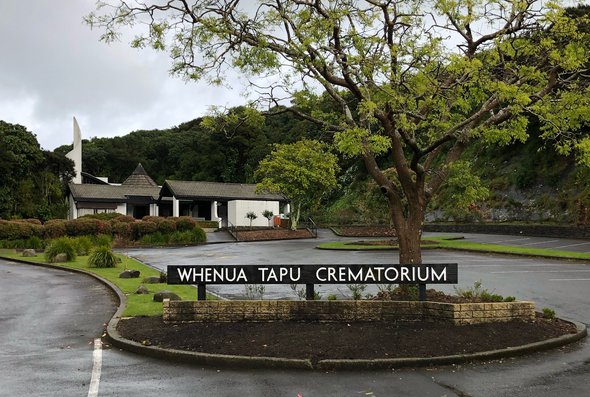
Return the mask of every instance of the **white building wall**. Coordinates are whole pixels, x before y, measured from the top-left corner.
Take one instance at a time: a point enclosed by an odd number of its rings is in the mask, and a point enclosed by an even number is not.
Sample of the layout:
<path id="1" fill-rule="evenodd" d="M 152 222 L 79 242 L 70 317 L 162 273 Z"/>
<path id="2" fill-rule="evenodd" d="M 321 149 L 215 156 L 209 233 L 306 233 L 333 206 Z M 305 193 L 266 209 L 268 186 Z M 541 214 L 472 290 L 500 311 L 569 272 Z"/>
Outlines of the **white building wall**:
<path id="1" fill-rule="evenodd" d="M 260 201 L 238 200 L 228 202 L 228 221 L 235 226 L 250 226 L 250 220 L 245 216 L 249 212 L 254 212 L 258 217 L 252 222 L 252 226 L 260 226 L 264 227 L 269 225 L 268 220 L 261 214 L 266 210 L 271 210 L 275 216 L 279 214 L 279 201 Z"/>
<path id="2" fill-rule="evenodd" d="M 69 210 L 68 219 L 77 219 L 78 215 L 78 211 L 73 197 L 70 193 L 69 200 L 70 207 Z"/>
<path id="3" fill-rule="evenodd" d="M 125 203 L 119 203 L 117 207 L 116 212 L 125 215 L 127 215 L 127 204 Z"/>

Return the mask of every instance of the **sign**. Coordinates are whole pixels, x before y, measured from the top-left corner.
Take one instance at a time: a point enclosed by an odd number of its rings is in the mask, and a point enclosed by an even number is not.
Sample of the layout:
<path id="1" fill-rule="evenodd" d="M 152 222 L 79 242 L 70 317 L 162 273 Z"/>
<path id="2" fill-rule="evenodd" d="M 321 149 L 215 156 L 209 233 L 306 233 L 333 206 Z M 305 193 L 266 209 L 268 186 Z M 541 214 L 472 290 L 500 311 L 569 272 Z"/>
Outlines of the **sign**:
<path id="1" fill-rule="evenodd" d="M 167 284 L 356 284 L 456 284 L 458 280 L 458 269 L 456 263 L 405 265 L 366 265 L 362 264 L 346 265 L 189 265 L 183 266 L 173 265 L 167 266 Z"/>

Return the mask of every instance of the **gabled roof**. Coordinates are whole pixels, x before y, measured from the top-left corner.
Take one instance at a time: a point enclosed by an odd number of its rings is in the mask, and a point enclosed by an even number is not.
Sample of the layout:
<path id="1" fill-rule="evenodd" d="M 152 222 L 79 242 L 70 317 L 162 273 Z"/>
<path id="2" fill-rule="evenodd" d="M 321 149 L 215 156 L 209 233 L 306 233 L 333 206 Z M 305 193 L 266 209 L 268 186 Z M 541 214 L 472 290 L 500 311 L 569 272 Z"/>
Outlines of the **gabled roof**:
<path id="1" fill-rule="evenodd" d="M 157 184 L 153 180 L 147 173 L 141 164 L 139 163 L 133 173 L 121 184 L 127 186 L 131 185 L 134 186 L 148 186 L 157 187 Z"/>
<path id="2" fill-rule="evenodd" d="M 69 183 L 69 189 L 75 201 L 99 201 L 120 202 L 124 202 L 133 197 L 147 197 L 154 201 L 158 199 L 160 190 L 158 186 L 109 185 L 89 184 L 77 184 Z"/>
<path id="3" fill-rule="evenodd" d="M 225 183 L 194 181 L 184 181 L 166 180 L 160 193 L 160 197 L 168 197 L 173 196 L 180 199 L 210 199 L 233 200 L 284 201 L 286 197 L 276 194 L 256 194 L 256 184 Z"/>

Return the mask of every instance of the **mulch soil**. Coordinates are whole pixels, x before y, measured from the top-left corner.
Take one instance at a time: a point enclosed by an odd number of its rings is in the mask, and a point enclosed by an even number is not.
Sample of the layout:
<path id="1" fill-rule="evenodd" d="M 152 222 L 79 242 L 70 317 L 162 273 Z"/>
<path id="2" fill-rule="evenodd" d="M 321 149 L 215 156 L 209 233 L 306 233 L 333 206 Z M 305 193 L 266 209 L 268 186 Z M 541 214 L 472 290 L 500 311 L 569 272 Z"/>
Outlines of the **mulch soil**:
<path id="1" fill-rule="evenodd" d="M 575 328 L 572 324 L 557 320 L 551 321 L 540 318 L 529 322 L 516 321 L 512 322 L 457 326 L 436 322 L 388 323 L 381 322 L 361 323 L 277 322 L 265 323 L 244 322 L 224 323 L 201 323 L 165 324 L 161 317 L 141 317 L 122 320 L 119 325 L 119 331 L 123 337 L 148 345 L 206 353 L 220 354 L 311 359 L 313 363 L 323 359 L 364 359 L 418 357 L 430 357 L 487 351 L 531 343 L 575 332 Z"/>
<path id="2" fill-rule="evenodd" d="M 238 230 L 238 241 L 255 241 L 274 240 L 291 239 L 308 238 L 313 237 L 310 231 L 306 229 L 291 230 L 283 228 L 279 228 L 275 229 L 251 230 Z"/>

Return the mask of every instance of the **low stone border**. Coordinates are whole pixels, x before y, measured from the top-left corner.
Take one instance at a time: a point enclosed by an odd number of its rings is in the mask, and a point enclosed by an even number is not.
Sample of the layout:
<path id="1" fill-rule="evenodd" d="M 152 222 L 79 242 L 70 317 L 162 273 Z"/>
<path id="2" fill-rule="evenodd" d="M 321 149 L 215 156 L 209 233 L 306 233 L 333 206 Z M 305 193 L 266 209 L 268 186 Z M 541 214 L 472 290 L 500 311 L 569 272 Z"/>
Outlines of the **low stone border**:
<path id="1" fill-rule="evenodd" d="M 257 300 L 233 300 L 231 301 L 164 301 L 163 306 L 163 321 L 169 323 L 178 323 L 191 321 L 204 322 L 224 322 L 247 321 L 263 322 L 272 321 L 317 321 L 324 322 L 387 321 L 441 321 L 456 325 L 475 324 L 516 320 L 530 320 L 535 318 L 535 307 L 533 302 L 523 302 L 466 303 L 458 304 L 423 301 L 390 301 L 368 300 L 309 301 Z"/>
<path id="2" fill-rule="evenodd" d="M 146 346 L 124 338 L 119 334 L 117 327 L 126 304 L 126 296 L 112 283 L 94 274 L 76 269 L 70 269 L 48 264 L 31 262 L 23 260 L 0 256 L 0 259 L 15 262 L 83 274 L 94 278 L 108 287 L 119 300 L 120 304 L 107 326 L 106 335 L 113 346 L 129 351 L 156 358 L 199 365 L 253 368 L 258 367 L 280 369 L 354 370 L 371 369 L 383 369 L 407 367 L 419 367 L 435 365 L 446 365 L 481 360 L 496 359 L 528 354 L 545 350 L 575 342 L 587 336 L 587 328 L 583 323 L 568 320 L 577 326 L 577 333 L 516 347 L 470 354 L 423 358 L 411 358 L 359 360 L 331 359 L 321 360 L 314 365 L 311 360 L 303 359 L 292 359 L 269 357 L 253 357 L 202 353 Z"/>

